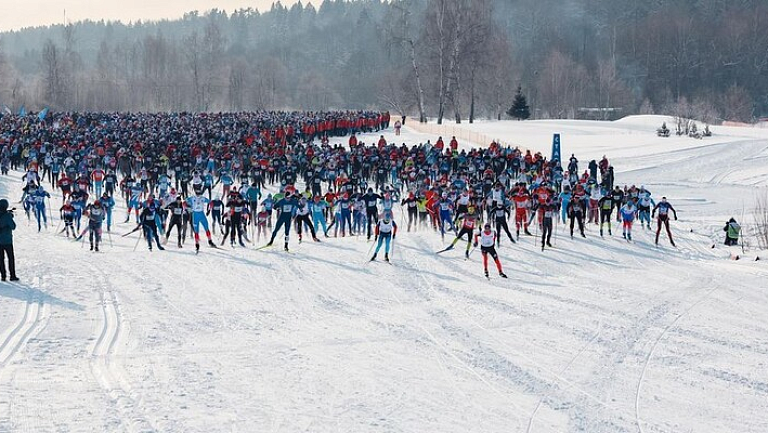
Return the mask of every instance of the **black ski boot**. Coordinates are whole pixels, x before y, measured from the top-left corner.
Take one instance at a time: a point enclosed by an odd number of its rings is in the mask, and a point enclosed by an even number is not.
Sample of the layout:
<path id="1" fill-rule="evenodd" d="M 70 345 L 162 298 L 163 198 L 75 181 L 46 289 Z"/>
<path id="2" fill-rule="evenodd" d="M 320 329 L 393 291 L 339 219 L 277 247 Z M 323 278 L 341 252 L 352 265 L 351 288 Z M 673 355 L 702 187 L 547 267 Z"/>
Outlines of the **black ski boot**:
<path id="1" fill-rule="evenodd" d="M 499 274 L 500 277 L 504 278 L 508 278 L 506 274 L 500 271 Z"/>
<path id="2" fill-rule="evenodd" d="M 374 254 L 369 261 L 375 261 L 377 256 L 377 254 Z"/>
<path id="3" fill-rule="evenodd" d="M 94 250 L 94 246 L 92 242 L 90 245 L 90 251 L 93 251 Z"/>
<path id="4" fill-rule="evenodd" d="M 385 261 L 388 262 L 389 262 L 389 260 L 388 253 L 385 253 Z"/>

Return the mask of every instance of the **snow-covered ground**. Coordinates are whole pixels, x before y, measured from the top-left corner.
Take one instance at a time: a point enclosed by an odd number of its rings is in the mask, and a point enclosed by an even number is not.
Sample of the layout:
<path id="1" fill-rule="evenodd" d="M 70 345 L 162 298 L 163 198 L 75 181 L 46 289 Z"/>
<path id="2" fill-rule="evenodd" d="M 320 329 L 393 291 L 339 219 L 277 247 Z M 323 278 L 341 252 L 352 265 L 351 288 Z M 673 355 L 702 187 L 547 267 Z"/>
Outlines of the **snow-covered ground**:
<path id="1" fill-rule="evenodd" d="M 615 236 L 601 240 L 591 226 L 586 239 L 569 240 L 560 224 L 555 249 L 541 253 L 531 237 L 514 246 L 503 242 L 500 255 L 510 280 L 483 278 L 479 253 L 466 262 L 460 252 L 434 255 L 443 243 L 433 232 L 399 233 L 391 264 L 363 264 L 371 244 L 357 237 L 297 245 L 292 237 L 293 252 L 205 249 L 196 257 L 189 243 L 183 248 L 151 253 L 133 237 L 121 238 L 133 225 L 119 224 L 101 254 L 90 253 L 82 245 L 53 235 L 53 229 L 39 233 L 18 210 L 15 243 L 21 285 L 0 284 L 0 432 L 686 432 L 768 432 L 768 268 L 765 261 L 728 260 L 730 252 L 720 246 L 724 220 L 752 206 L 757 187 L 768 185 L 768 130 L 712 127 L 715 137 L 703 140 L 654 137 L 659 118 L 631 118 L 616 122 L 545 121 L 480 123 L 469 127 L 549 153 L 552 132 L 562 133 L 563 155 L 575 153 L 583 163 L 606 154 L 616 169 L 617 183 L 644 184 L 657 196 L 667 195 L 681 218 L 672 224 L 679 248 L 653 246 L 651 233 L 638 229 L 634 245 Z M 19 197 L 20 175 L 0 178 L 0 196 Z M 414 142 L 437 138 L 407 130 L 396 141 Z"/>

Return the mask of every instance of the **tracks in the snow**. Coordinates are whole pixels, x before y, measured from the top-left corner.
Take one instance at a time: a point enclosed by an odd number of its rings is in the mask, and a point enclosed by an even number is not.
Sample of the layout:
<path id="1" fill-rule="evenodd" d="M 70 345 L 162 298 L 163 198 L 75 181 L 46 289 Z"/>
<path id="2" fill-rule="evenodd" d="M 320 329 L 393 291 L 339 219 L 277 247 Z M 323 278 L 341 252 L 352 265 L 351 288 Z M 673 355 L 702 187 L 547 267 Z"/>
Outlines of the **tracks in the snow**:
<path id="1" fill-rule="evenodd" d="M 50 317 L 50 305 L 42 300 L 29 296 L 23 306 L 23 310 L 14 324 L 6 329 L 0 337 L 0 379 L 6 372 L 7 368 L 24 349 L 29 341 L 41 332 L 47 324 Z M 0 403 L 0 431 L 11 429 L 10 408 L 10 402 L 5 401 Z M 40 282 L 38 277 L 36 284 Z"/>
<path id="2" fill-rule="evenodd" d="M 640 399 L 643 381 L 644 381 L 646 372 L 658 344 L 670 330 L 674 328 L 679 320 L 691 311 L 697 306 L 709 298 L 715 291 L 719 290 L 719 286 L 709 290 L 709 291 L 697 301 L 691 305 L 676 317 L 670 324 L 666 326 L 654 341 L 646 356 L 640 376 L 639 376 L 636 390 L 635 403 L 635 420 L 637 428 L 640 433 L 644 432 L 640 416 Z"/>
<path id="3" fill-rule="evenodd" d="M 142 399 L 140 395 L 134 391 L 116 358 L 125 351 L 127 338 L 130 333 L 130 326 L 123 314 L 119 297 L 117 293 L 106 289 L 106 281 L 102 281 L 99 292 L 102 317 L 102 322 L 98 332 L 98 336 L 91 352 L 91 370 L 99 386 L 103 388 L 115 405 L 127 430 L 133 432 L 153 432 L 157 430 L 146 416 L 141 407 Z"/>
<path id="4" fill-rule="evenodd" d="M 2 371 L 24 347 L 28 341 L 32 338 L 36 331 L 43 327 L 50 314 L 50 306 L 42 301 L 29 299 L 25 304 L 23 313 L 17 323 L 3 335 L 2 343 L 0 346 L 0 375 Z"/>

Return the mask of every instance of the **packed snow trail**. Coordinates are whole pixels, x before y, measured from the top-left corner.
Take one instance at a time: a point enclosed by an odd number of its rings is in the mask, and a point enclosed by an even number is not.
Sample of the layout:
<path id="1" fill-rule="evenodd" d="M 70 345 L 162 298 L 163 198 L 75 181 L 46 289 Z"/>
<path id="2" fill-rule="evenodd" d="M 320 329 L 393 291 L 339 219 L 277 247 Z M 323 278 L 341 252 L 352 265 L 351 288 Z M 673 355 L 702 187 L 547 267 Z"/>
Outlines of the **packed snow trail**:
<path id="1" fill-rule="evenodd" d="M 392 265 L 381 262 L 361 265 L 371 245 L 359 236 L 294 244 L 289 254 L 279 247 L 255 252 L 254 247 L 216 250 L 203 245 L 198 256 L 189 240 L 180 250 L 171 242 L 165 252 L 150 251 L 134 236 L 119 237 L 135 225 L 118 223 L 98 254 L 53 233 L 58 218 L 39 234 L 18 209 L 14 236 L 20 284 L 0 284 L 0 431 L 210 432 L 214 431 L 345 432 L 437 431 L 444 432 L 674 432 L 685 431 L 760 432 L 768 430 L 768 386 L 763 373 L 768 362 L 766 262 L 726 261 L 720 249 L 711 250 L 712 237 L 743 199 L 752 197 L 752 185 L 768 182 L 752 160 L 765 148 L 765 138 L 715 132 L 715 142 L 673 138 L 664 142 L 630 122 L 520 122 L 542 137 L 563 128 L 564 154 L 576 153 L 583 161 L 607 154 L 617 168 L 617 183 L 644 183 L 656 196 L 667 195 L 681 213 L 672 227 L 679 248 L 652 245 L 655 232 L 637 229 L 631 245 L 616 235 L 601 240 L 594 225 L 588 227 L 587 238 L 571 240 L 560 223 L 556 248 L 541 253 L 538 244 L 523 235 L 515 246 L 503 241 L 499 253 L 509 280 L 484 278 L 478 252 L 465 262 L 462 248 L 436 255 L 444 246 L 432 230 L 398 231 Z M 0 178 L 0 194 L 18 202 L 21 174 Z M 407 130 L 396 141 L 416 142 L 430 138 Z M 115 208 L 115 221 L 123 221 L 125 208 Z M 61 202 L 57 192 L 53 198 L 54 215 Z M 394 220 L 402 220 L 397 206 Z"/>

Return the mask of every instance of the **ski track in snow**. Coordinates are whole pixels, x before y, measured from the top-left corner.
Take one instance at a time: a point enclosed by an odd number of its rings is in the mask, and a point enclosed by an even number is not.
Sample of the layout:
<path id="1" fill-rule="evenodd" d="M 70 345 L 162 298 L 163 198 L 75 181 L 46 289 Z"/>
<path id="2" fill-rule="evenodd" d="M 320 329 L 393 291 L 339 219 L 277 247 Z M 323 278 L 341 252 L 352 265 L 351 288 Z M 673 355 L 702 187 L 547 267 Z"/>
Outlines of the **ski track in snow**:
<path id="1" fill-rule="evenodd" d="M 166 252 L 148 252 L 144 241 L 118 235 L 130 229 L 122 202 L 115 208 L 113 231 L 97 254 L 50 231 L 38 234 L 20 210 L 16 214 L 16 263 L 25 285 L 0 284 L 0 431 L 211 432 L 215 431 L 328 432 L 440 431 L 445 432 L 672 432 L 707 431 L 753 433 L 768 431 L 768 385 L 761 374 L 768 365 L 768 326 L 763 319 L 768 297 L 762 287 L 768 273 L 763 262 L 730 261 L 727 249 L 709 247 L 720 242 L 722 223 L 752 195 L 752 185 L 768 185 L 768 170 L 754 163 L 766 151 L 766 137 L 715 127 L 713 140 L 659 139 L 631 119 L 607 124 L 569 121 L 480 123 L 467 128 L 488 128 L 495 137 L 506 127 L 518 143 L 549 152 L 551 132 L 563 132 L 564 154 L 576 153 L 582 165 L 606 153 L 616 168 L 617 183 L 646 184 L 656 197 L 667 195 L 678 210 L 680 221 L 671 222 L 677 248 L 671 247 L 664 232 L 654 246 L 655 231 L 634 226 L 632 243 L 621 238 L 621 227 L 612 222 L 613 235 L 600 238 L 597 225 L 587 224 L 586 239 L 570 238 L 566 224 L 557 223 L 553 249 L 540 250 L 540 237 L 523 236 L 515 246 L 503 239 L 499 254 L 509 279 L 498 278 L 490 261 L 491 279 L 483 278 L 480 251 L 464 261 L 462 241 L 455 250 L 437 256 L 441 237 L 428 228 L 407 233 L 398 207 L 395 218 L 400 227 L 390 263 L 367 261 L 375 246 L 360 236 L 299 243 L 292 227 L 290 253 L 282 252 L 282 233 L 275 249 L 209 249 L 204 240 L 198 256 L 189 237 L 181 250 L 170 241 Z M 16 202 L 20 174 L 0 179 L 0 187 Z M 397 142 L 435 139 L 406 129 Z M 61 206 L 57 192 L 51 205 Z"/>

